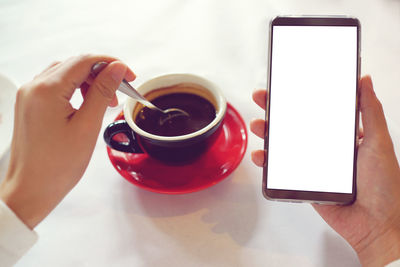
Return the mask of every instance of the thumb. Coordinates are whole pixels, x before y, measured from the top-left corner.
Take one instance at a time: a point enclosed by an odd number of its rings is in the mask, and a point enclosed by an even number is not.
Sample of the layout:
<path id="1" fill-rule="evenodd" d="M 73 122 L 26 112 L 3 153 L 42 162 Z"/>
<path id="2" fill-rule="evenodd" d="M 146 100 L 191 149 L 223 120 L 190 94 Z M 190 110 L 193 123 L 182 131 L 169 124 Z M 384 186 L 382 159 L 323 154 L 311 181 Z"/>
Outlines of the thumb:
<path id="1" fill-rule="evenodd" d="M 361 111 L 364 134 L 365 139 L 374 139 L 380 140 L 380 137 L 388 135 L 388 130 L 387 126 L 382 105 L 376 96 L 373 87 L 372 81 L 370 76 L 365 76 L 361 78 L 360 95 L 360 107 Z"/>
<path id="2" fill-rule="evenodd" d="M 91 121 L 95 122 L 99 122 L 101 124 L 104 113 L 107 107 L 114 98 L 115 92 L 118 87 L 127 73 L 128 69 L 126 65 L 119 61 L 115 61 L 108 64 L 97 76 L 94 81 L 88 89 L 83 103 L 81 107 L 77 112 L 76 117 L 81 117 L 78 119 L 86 122 L 86 123 Z"/>

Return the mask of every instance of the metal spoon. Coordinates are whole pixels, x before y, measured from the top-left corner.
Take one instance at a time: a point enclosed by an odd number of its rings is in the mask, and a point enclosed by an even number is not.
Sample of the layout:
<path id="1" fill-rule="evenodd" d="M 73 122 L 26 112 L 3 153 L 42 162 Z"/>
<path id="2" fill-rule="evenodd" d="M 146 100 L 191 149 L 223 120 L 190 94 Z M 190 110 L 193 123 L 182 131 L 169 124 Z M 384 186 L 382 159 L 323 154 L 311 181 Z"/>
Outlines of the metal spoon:
<path id="1" fill-rule="evenodd" d="M 179 116 L 189 116 L 189 114 L 185 111 L 181 109 L 177 108 L 169 108 L 164 110 L 157 107 L 145 98 L 124 79 L 123 80 L 122 82 L 119 86 L 117 90 L 135 99 L 147 107 L 154 110 L 157 110 L 169 116 L 164 119 L 160 120 L 160 124 L 164 123 L 168 120 L 174 117 Z M 93 77 L 95 77 L 109 64 L 106 62 L 97 62 L 92 66 L 91 73 Z"/>

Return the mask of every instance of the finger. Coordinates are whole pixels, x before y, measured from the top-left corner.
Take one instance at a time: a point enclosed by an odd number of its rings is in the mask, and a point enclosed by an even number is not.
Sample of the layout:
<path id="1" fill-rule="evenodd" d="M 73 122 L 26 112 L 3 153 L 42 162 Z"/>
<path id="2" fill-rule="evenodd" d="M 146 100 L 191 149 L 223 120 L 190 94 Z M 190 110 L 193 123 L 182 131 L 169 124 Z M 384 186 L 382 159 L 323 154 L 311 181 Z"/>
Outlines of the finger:
<path id="1" fill-rule="evenodd" d="M 43 70 L 41 74 L 43 74 L 47 72 L 52 69 L 53 69 L 61 63 L 61 61 L 55 61 L 48 66 L 48 67 Z"/>
<path id="2" fill-rule="evenodd" d="M 68 91 L 65 93 L 67 97 L 72 97 L 73 92 L 84 82 L 88 79 L 92 67 L 96 62 L 103 61 L 109 63 L 118 60 L 117 58 L 108 56 L 100 55 L 85 55 L 81 56 L 73 57 L 60 64 L 56 71 L 52 74 L 63 78 L 63 83 L 66 83 L 65 89 Z M 135 75 L 131 69 L 127 69 L 126 75 L 126 79 L 131 80 L 135 78 Z"/>
<path id="3" fill-rule="evenodd" d="M 87 82 L 84 82 L 80 87 L 80 91 L 83 98 L 84 100 L 85 98 L 85 97 L 90 86 Z M 118 99 L 115 93 L 112 101 L 111 101 L 109 105 L 110 107 L 114 107 L 118 106 Z"/>
<path id="4" fill-rule="evenodd" d="M 251 158 L 254 164 L 260 167 L 262 167 L 264 166 L 265 158 L 265 151 L 263 150 L 256 150 L 251 152 Z"/>
<path id="5" fill-rule="evenodd" d="M 85 98 L 85 97 L 90 86 L 87 82 L 83 82 L 80 87 L 80 91 L 83 98 L 84 100 Z"/>
<path id="6" fill-rule="evenodd" d="M 330 215 L 331 215 L 338 209 L 343 208 L 343 206 L 335 205 L 323 205 L 315 203 L 311 203 L 312 207 L 319 213 L 322 218 L 326 218 Z"/>
<path id="7" fill-rule="evenodd" d="M 266 121 L 262 119 L 253 119 L 250 123 L 250 130 L 257 136 L 261 138 L 263 138 L 265 137 Z"/>
<path id="8" fill-rule="evenodd" d="M 358 145 L 361 145 L 363 142 L 364 138 L 362 137 L 363 138 L 359 138 L 358 141 Z"/>
<path id="9" fill-rule="evenodd" d="M 135 81 L 136 76 L 129 68 L 127 74 L 124 79 L 129 82 L 133 81 L 134 79 Z M 91 85 L 94 81 L 94 77 L 95 76 L 89 75 L 85 81 L 88 85 Z"/>
<path id="10" fill-rule="evenodd" d="M 89 85 L 93 84 L 94 80 L 94 77 L 91 75 L 89 75 L 85 81 L 85 83 L 87 83 Z"/>
<path id="11" fill-rule="evenodd" d="M 358 133 L 358 138 L 361 139 L 364 137 L 364 131 L 362 127 L 360 127 Z"/>
<path id="12" fill-rule="evenodd" d="M 114 107 L 118 106 L 118 99 L 115 93 L 113 99 L 109 105 L 110 107 Z"/>
<path id="13" fill-rule="evenodd" d="M 258 89 L 253 92 L 252 97 L 255 103 L 261 107 L 261 108 L 265 110 L 266 108 L 267 95 L 267 91 L 264 89 Z"/>
<path id="14" fill-rule="evenodd" d="M 382 105 L 376 96 L 373 88 L 372 81 L 370 76 L 364 76 L 360 82 L 360 105 L 363 128 L 364 128 L 364 134 L 365 138 L 369 138 L 373 137 L 377 135 L 387 135 L 388 131 L 384 114 Z"/>
<path id="15" fill-rule="evenodd" d="M 52 63 L 44 69 L 44 70 L 34 77 L 34 79 L 35 79 L 41 76 L 46 75 L 52 70 L 56 68 L 61 62 L 60 61 L 56 61 Z"/>
<path id="16" fill-rule="evenodd" d="M 108 64 L 106 68 L 98 74 L 93 83 L 88 89 L 83 103 L 80 109 L 76 113 L 72 119 L 85 123 L 94 123 L 88 126 L 90 128 L 100 129 L 104 113 L 107 107 L 113 100 L 116 90 L 124 77 L 125 77 L 128 70 L 127 66 L 123 63 L 119 61 L 115 61 L 109 64 Z"/>

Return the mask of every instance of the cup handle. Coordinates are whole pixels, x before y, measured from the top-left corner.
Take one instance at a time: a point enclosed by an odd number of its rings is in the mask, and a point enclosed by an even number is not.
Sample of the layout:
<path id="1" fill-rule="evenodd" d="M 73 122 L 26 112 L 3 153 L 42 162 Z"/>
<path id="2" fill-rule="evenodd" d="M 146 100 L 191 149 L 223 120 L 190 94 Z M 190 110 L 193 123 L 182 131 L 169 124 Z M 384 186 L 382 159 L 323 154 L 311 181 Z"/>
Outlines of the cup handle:
<path id="1" fill-rule="evenodd" d="M 140 147 L 134 134 L 132 130 L 128 124 L 125 120 L 118 120 L 108 125 L 105 130 L 103 137 L 107 145 L 111 148 L 122 152 L 133 153 L 144 153 Z M 124 143 L 113 140 L 113 136 L 120 133 L 124 134 L 129 140 L 129 143 Z"/>

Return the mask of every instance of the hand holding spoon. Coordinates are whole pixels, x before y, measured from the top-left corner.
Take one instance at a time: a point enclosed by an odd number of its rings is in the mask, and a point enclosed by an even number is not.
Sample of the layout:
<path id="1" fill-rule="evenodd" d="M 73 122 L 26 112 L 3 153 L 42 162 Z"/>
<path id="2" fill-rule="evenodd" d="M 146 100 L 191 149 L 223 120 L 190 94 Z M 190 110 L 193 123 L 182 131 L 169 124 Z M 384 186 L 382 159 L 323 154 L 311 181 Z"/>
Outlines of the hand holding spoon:
<path id="1" fill-rule="evenodd" d="M 168 120 L 174 117 L 181 116 L 189 116 L 189 114 L 183 110 L 182 109 L 174 108 L 169 108 L 164 110 L 157 107 L 145 98 L 124 79 L 117 89 L 118 90 L 123 93 L 135 99 L 142 104 L 151 109 L 160 111 L 168 116 L 164 119 L 160 120 L 160 124 L 164 123 Z M 106 62 L 97 62 L 92 66 L 91 73 L 92 76 L 95 77 L 109 64 Z"/>

